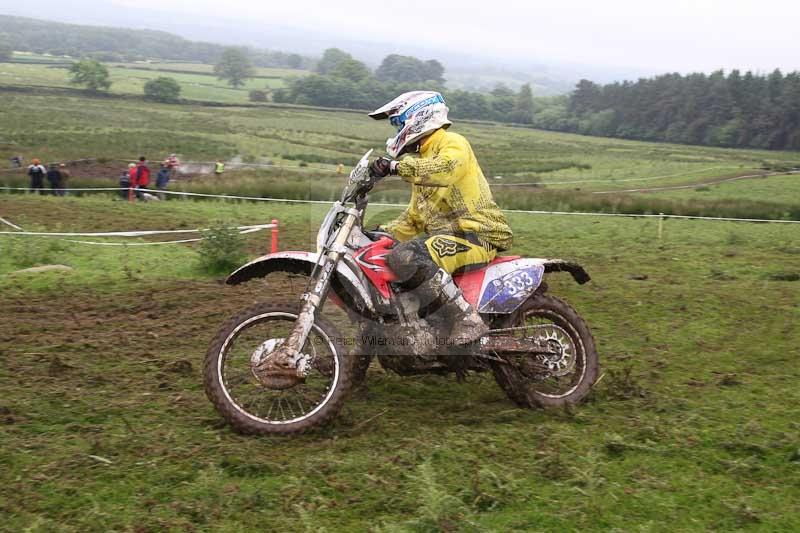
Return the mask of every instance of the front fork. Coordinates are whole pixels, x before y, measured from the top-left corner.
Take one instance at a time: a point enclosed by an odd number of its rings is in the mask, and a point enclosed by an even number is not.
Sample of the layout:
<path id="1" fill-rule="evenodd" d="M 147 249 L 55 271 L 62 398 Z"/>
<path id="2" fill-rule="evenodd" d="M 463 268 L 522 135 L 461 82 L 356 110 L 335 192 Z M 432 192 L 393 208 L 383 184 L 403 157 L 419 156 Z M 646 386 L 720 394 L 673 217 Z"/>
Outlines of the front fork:
<path id="1" fill-rule="evenodd" d="M 346 243 L 354 226 L 360 217 L 360 212 L 355 209 L 348 209 L 344 220 L 333 243 L 329 246 L 326 254 L 321 254 L 310 282 L 311 287 L 302 297 L 303 303 L 293 328 L 290 334 L 277 350 L 270 354 L 257 366 L 267 374 L 271 373 L 292 374 L 297 378 L 304 378 L 307 374 L 312 359 L 301 352 L 315 321 L 315 314 L 324 302 L 330 287 L 331 279 L 335 272 L 339 262 L 346 251 Z"/>

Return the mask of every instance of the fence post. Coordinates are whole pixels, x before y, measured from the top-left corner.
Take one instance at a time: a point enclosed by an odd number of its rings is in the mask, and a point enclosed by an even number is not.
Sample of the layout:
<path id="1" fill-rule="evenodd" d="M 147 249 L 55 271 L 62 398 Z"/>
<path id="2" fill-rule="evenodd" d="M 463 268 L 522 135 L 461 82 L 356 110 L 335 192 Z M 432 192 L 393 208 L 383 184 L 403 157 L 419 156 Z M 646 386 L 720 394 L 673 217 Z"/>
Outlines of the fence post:
<path id="1" fill-rule="evenodd" d="M 129 202 L 134 202 L 135 195 L 133 187 L 129 187 L 129 191 L 128 198 Z"/>
<path id="2" fill-rule="evenodd" d="M 658 240 L 662 242 L 663 234 L 663 229 L 664 213 L 659 213 L 658 226 Z"/>
<path id="3" fill-rule="evenodd" d="M 271 232 L 271 242 L 270 253 L 276 253 L 278 250 L 278 240 L 279 234 L 278 219 L 272 219 L 271 223 L 273 226 Z"/>

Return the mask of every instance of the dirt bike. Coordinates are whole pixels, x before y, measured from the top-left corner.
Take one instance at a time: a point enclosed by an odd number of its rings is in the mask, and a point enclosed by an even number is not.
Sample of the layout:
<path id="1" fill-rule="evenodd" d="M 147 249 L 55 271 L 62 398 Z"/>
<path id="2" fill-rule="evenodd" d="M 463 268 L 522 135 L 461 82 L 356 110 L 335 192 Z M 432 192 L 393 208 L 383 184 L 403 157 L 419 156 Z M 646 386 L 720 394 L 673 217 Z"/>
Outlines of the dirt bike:
<path id="1" fill-rule="evenodd" d="M 492 371 L 496 381 L 514 403 L 523 407 L 555 407 L 576 404 L 586 396 L 598 375 L 598 360 L 594 340 L 586 323 L 566 302 L 546 294 L 545 273 L 569 272 L 580 285 L 591 279 L 580 265 L 562 260 L 500 256 L 481 269 L 453 276 L 467 300 L 475 307 L 491 330 L 476 342 L 460 346 L 447 341 L 448 322 L 417 295 L 399 289 L 384 259 L 396 243 L 389 234 L 362 228 L 370 191 L 379 180 L 368 172 L 369 151 L 354 168 L 339 200 L 334 203 L 318 231 L 316 252 L 290 251 L 268 254 L 243 266 L 228 276 L 227 284 L 236 284 L 278 273 L 305 277 L 307 284 L 299 302 L 261 302 L 233 316 L 223 325 L 207 350 L 204 368 L 205 393 L 225 420 L 241 433 L 296 434 L 323 425 L 335 417 L 353 386 L 363 381 L 374 355 L 383 367 L 402 375 L 453 372 L 460 377 L 471 371 Z M 344 310 L 360 334 L 343 337 L 334 323 L 320 313 L 328 299 Z M 290 365 L 288 376 L 278 377 L 265 370 L 279 352 Z"/>

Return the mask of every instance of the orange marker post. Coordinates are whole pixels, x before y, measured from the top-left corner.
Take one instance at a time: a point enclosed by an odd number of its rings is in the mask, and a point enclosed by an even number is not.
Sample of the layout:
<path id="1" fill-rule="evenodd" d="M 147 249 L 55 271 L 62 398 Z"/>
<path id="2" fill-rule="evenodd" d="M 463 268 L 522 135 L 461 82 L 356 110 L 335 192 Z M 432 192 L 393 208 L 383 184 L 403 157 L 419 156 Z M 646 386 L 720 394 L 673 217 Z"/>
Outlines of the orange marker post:
<path id="1" fill-rule="evenodd" d="M 278 220 L 274 219 L 270 222 L 273 226 L 271 232 L 271 244 L 270 253 L 276 253 L 278 250 L 278 241 L 279 235 Z"/>

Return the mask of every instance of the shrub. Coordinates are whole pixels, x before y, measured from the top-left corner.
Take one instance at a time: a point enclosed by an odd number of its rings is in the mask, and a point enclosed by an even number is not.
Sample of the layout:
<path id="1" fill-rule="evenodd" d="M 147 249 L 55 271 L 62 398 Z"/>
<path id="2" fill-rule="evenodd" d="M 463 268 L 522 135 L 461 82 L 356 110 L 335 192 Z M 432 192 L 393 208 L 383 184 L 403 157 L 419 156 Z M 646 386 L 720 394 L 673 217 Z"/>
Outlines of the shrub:
<path id="1" fill-rule="evenodd" d="M 244 241 L 239 232 L 227 223 L 223 222 L 217 222 L 201 234 L 205 238 L 200 243 L 198 250 L 200 265 L 203 270 L 209 273 L 216 274 L 230 271 L 239 266 L 247 259 L 244 250 Z"/>
<path id="2" fill-rule="evenodd" d="M 159 77 L 145 82 L 144 89 L 144 93 L 147 98 L 155 101 L 164 102 L 175 102 L 179 99 L 181 88 L 179 84 L 174 78 L 168 77 Z"/>
<path id="3" fill-rule="evenodd" d="M 249 92 L 249 100 L 252 102 L 267 102 L 267 91 L 263 90 L 254 89 Z"/>
<path id="4" fill-rule="evenodd" d="M 85 59 L 74 63 L 69 67 L 70 82 L 74 84 L 85 85 L 91 91 L 108 90 L 111 84 L 108 69 L 103 65 L 97 61 L 89 59 Z"/>

